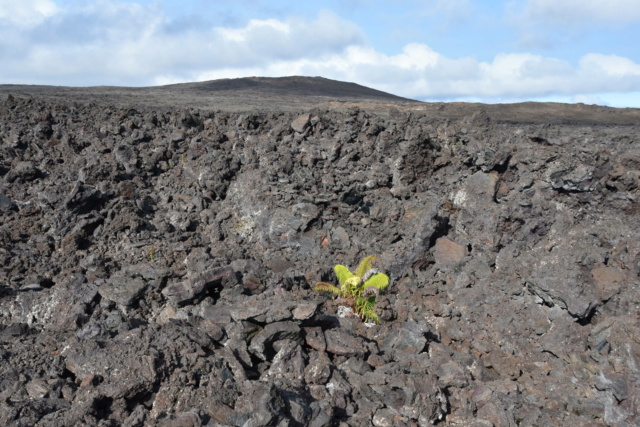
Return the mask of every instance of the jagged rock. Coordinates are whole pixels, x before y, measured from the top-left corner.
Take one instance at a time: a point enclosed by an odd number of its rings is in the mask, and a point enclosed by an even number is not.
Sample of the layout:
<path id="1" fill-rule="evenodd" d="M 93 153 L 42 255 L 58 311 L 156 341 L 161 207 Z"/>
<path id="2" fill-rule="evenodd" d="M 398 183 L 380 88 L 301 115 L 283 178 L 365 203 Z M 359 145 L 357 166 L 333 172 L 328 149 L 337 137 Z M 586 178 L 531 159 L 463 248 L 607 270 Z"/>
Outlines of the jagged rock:
<path id="1" fill-rule="evenodd" d="M 478 249 L 486 247 L 493 248 L 496 242 L 498 219 L 497 211 L 499 205 L 493 200 L 499 176 L 495 173 L 485 173 L 479 171 L 469 177 L 462 188 L 453 193 L 452 202 L 460 211 L 454 227 L 457 234 L 471 241 L 474 248 Z"/>
<path id="2" fill-rule="evenodd" d="M 395 277 L 400 277 L 408 271 L 424 254 L 430 247 L 432 239 L 441 225 L 440 219 L 438 217 L 438 207 L 442 201 L 439 198 L 429 194 L 424 201 L 409 203 L 405 211 L 402 219 L 403 227 L 402 237 L 397 243 L 394 238 L 391 244 L 380 257 L 389 264 L 388 270 L 392 278 Z"/>
<path id="3" fill-rule="evenodd" d="M 579 165 L 572 169 L 553 172 L 550 176 L 552 187 L 555 189 L 565 191 L 586 192 L 594 190 L 593 184 L 593 167 L 589 167 L 585 165 Z"/>
<path id="4" fill-rule="evenodd" d="M 78 214 L 88 213 L 89 212 L 100 207 L 103 201 L 103 195 L 100 190 L 84 186 L 77 182 L 73 187 L 70 193 L 66 196 L 65 203 L 66 207 Z"/>
<path id="5" fill-rule="evenodd" d="M 133 278 L 125 276 L 115 276 L 99 286 L 98 290 L 99 294 L 105 299 L 125 307 L 130 306 L 140 297 L 148 285 L 144 280 L 137 278 Z"/>
<path id="6" fill-rule="evenodd" d="M 438 238 L 435 245 L 434 254 L 436 263 L 441 264 L 456 264 L 463 260 L 467 252 L 464 246 L 445 238 Z"/>
<path id="7" fill-rule="evenodd" d="M 304 114 L 293 120 L 291 124 L 291 128 L 295 131 L 299 133 L 303 133 L 306 128 L 309 124 L 310 118 L 310 114 Z"/>
<path id="8" fill-rule="evenodd" d="M 3 194 L 0 194 L 0 209 L 9 209 L 13 204 L 13 202 L 8 197 Z"/>
<path id="9" fill-rule="evenodd" d="M 492 106 L 410 104 L 383 111 L 371 103 L 304 110 L 299 102 L 287 104 L 288 111 L 244 111 L 242 102 L 231 111 L 192 108 L 119 106 L 93 96 L 90 104 L 17 96 L 0 103 L 0 425 L 235 425 L 549 425 L 638 425 L 639 288 L 635 286 L 640 270 L 640 218 L 637 214 L 640 187 L 637 112 L 579 105 L 582 120 L 565 121 L 571 106 L 541 104 Z M 378 295 L 375 308 L 382 323 L 366 325 L 312 286 L 319 282 L 338 284 L 332 267 L 340 263 L 353 269 L 366 255 L 378 255 L 375 268 L 390 275 L 390 286 Z M 541 122 L 539 111 L 555 110 Z"/>
<path id="10" fill-rule="evenodd" d="M 179 304 L 183 304 L 192 300 L 197 296 L 206 291 L 209 286 L 225 277 L 230 276 L 236 272 L 230 267 L 225 267 L 207 272 L 193 279 L 188 279 L 182 282 L 168 286 L 162 290 L 162 294 L 169 299 L 172 303 Z"/>
<path id="11" fill-rule="evenodd" d="M 469 380 L 463 367 L 455 361 L 451 361 L 439 366 L 438 371 L 439 383 L 442 388 L 454 387 L 463 388 L 468 384 Z"/>
<path id="12" fill-rule="evenodd" d="M 377 427 L 390 427 L 409 424 L 409 418 L 401 416 L 391 409 L 384 408 L 376 411 L 372 419 L 372 424 Z"/>
<path id="13" fill-rule="evenodd" d="M 302 303 L 294 308 L 292 312 L 293 318 L 296 320 L 305 320 L 311 318 L 316 312 L 318 308 L 318 304 Z"/>
<path id="14" fill-rule="evenodd" d="M 141 276 L 143 279 L 151 281 L 166 277 L 169 277 L 173 275 L 171 270 L 153 264 L 148 262 L 145 262 L 128 266 L 124 270 L 128 274 L 134 276 Z"/>
<path id="15" fill-rule="evenodd" d="M 306 363 L 307 355 L 299 344 L 292 340 L 287 339 L 277 341 L 272 345 L 277 352 L 272 361 L 271 367 L 263 374 L 262 378 L 276 378 L 299 379 L 303 377 Z"/>
<path id="16" fill-rule="evenodd" d="M 225 325 L 230 323 L 232 319 L 230 309 L 227 307 L 220 305 L 210 305 L 208 304 L 200 308 L 199 314 L 202 318 L 213 323 L 218 324 Z"/>
<path id="17" fill-rule="evenodd" d="M 447 398 L 443 391 L 431 380 L 427 376 L 410 375 L 401 375 L 396 377 L 385 386 L 370 386 L 374 391 L 381 396 L 383 403 L 407 418 L 418 421 L 419 425 L 427 425 L 443 419 L 447 411 Z"/>
<path id="18" fill-rule="evenodd" d="M 623 270 L 615 267 L 597 266 L 591 270 L 591 274 L 595 283 L 597 294 L 601 301 L 607 301 L 619 292 L 621 287 L 628 282 L 627 276 Z"/>
<path id="19" fill-rule="evenodd" d="M 357 356 L 362 357 L 366 352 L 366 348 L 364 344 L 361 340 L 347 332 L 340 329 L 331 329 L 324 332 L 327 345 L 326 351 L 335 355 L 350 356 Z"/>
<path id="20" fill-rule="evenodd" d="M 6 175 L 5 178 L 8 183 L 13 183 L 16 179 L 20 179 L 26 181 L 31 181 L 39 176 L 40 172 L 35 166 L 33 162 L 29 161 L 21 161 L 14 166 Z"/>
<path id="21" fill-rule="evenodd" d="M 232 308 L 229 312 L 234 321 L 238 321 L 250 319 L 254 319 L 261 316 L 263 321 L 266 314 L 271 307 L 271 302 L 262 300 L 252 300 L 254 301 L 249 301 L 241 306 Z"/>
<path id="22" fill-rule="evenodd" d="M 318 384 L 322 385 L 326 384 L 330 377 L 333 366 L 328 357 L 323 353 L 313 352 L 309 362 L 304 371 L 304 377 L 306 382 L 312 384 Z"/>
<path id="23" fill-rule="evenodd" d="M 253 320 L 259 322 L 265 322 L 269 323 L 292 319 L 292 311 L 297 304 L 294 302 L 285 302 L 270 300 L 259 299 L 252 297 L 246 300 L 245 304 L 234 308 L 230 310 L 230 314 L 234 321 L 249 320 Z"/>
<path id="24" fill-rule="evenodd" d="M 309 423 L 309 427 L 325 427 L 330 425 L 334 419 L 332 408 L 330 406 L 327 402 L 321 402 L 315 401 L 311 403 L 310 407 L 312 411 L 311 417 L 311 421 Z"/>
<path id="25" fill-rule="evenodd" d="M 41 380 L 35 380 L 26 384 L 25 388 L 28 394 L 31 399 L 40 399 L 45 397 L 50 392 L 50 388 Z"/>
<path id="26" fill-rule="evenodd" d="M 250 351 L 263 360 L 269 360 L 270 356 L 269 353 L 273 351 L 273 346 L 276 341 L 287 339 L 295 341 L 301 341 L 301 331 L 299 327 L 296 323 L 289 321 L 270 323 L 257 334 L 252 338 L 249 348 Z"/>
<path id="27" fill-rule="evenodd" d="M 539 250 L 540 257 L 530 264 L 533 269 L 531 275 L 527 277 L 527 285 L 530 290 L 550 305 L 557 304 L 564 308 L 572 315 L 579 319 L 583 319 L 591 315 L 601 302 L 597 290 L 592 281 L 585 280 L 586 275 L 577 263 L 575 258 L 592 256 L 598 262 L 602 262 L 603 255 L 596 250 L 589 249 L 585 246 L 590 238 L 582 238 L 578 243 L 575 234 L 582 234 L 580 229 L 569 231 L 550 251 Z M 582 249 L 586 250 L 581 254 L 575 254 Z M 573 252 L 568 251 L 571 247 Z"/>
<path id="28" fill-rule="evenodd" d="M 14 322 L 25 323 L 31 327 L 44 328 L 53 331 L 73 331 L 87 320 L 89 311 L 98 293 L 98 287 L 92 283 L 86 283 L 84 275 L 78 273 L 62 274 L 53 288 L 46 289 L 41 292 L 19 292 L 9 308 L 10 317 Z"/>
<path id="29" fill-rule="evenodd" d="M 419 353 L 423 351 L 427 342 L 425 335 L 430 330 L 423 325 L 418 324 L 414 322 L 406 322 L 397 330 L 391 330 L 381 344 L 381 348 L 389 352 L 394 350 L 409 353 Z"/>
<path id="30" fill-rule="evenodd" d="M 6 425 L 16 424 L 17 419 L 24 425 L 32 424 L 34 425 L 40 420 L 50 414 L 67 410 L 71 405 L 67 400 L 59 398 L 46 398 L 44 399 L 32 399 L 15 402 L 11 404 L 3 403 L 0 407 L 0 421 Z"/>
<path id="31" fill-rule="evenodd" d="M 285 402 L 274 385 L 275 384 L 259 381 L 251 384 L 246 391 L 246 395 L 241 396 L 236 403 L 235 409 L 240 413 L 246 414 L 249 416 L 247 421 L 248 425 L 268 425 L 278 420 L 282 419 L 285 413 Z"/>
<path id="32" fill-rule="evenodd" d="M 135 357 L 130 357 L 130 350 L 119 345 L 119 341 L 109 343 L 105 348 L 101 348 L 98 342 L 91 340 L 84 340 L 73 344 L 63 354 L 66 360 L 66 368 L 82 381 L 89 383 L 98 384 L 99 391 L 102 395 L 112 399 L 132 397 L 153 385 L 159 377 L 159 361 L 156 355 L 142 355 Z M 103 378 L 109 378 L 107 382 L 101 383 Z"/>
<path id="33" fill-rule="evenodd" d="M 321 327 L 305 327 L 304 330 L 304 335 L 306 344 L 310 347 L 318 351 L 324 352 L 326 349 L 326 342 L 325 338 L 324 333 Z"/>
<path id="34" fill-rule="evenodd" d="M 171 305 L 167 305 L 158 315 L 156 319 L 155 319 L 158 324 L 165 324 L 171 321 L 176 320 L 180 321 L 180 320 L 184 321 L 189 319 L 188 313 L 182 309 L 177 309 Z"/>

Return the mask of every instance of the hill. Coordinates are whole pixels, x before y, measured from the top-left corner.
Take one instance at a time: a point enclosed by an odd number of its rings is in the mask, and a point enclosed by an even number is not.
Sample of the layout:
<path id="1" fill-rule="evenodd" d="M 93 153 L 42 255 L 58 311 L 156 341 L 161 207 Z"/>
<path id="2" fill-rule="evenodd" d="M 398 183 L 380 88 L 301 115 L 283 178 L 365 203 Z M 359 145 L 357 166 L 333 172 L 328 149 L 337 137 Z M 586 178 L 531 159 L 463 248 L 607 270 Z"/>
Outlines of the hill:
<path id="1" fill-rule="evenodd" d="M 497 122 L 520 123 L 573 124 L 614 124 L 627 125 L 640 123 L 640 109 L 621 109 L 593 105 L 527 102 L 511 104 L 498 104 L 422 102 L 401 97 L 353 83 L 337 81 L 320 77 L 291 76 L 278 78 L 254 77 L 218 80 L 147 87 L 117 87 L 111 86 L 77 87 L 17 85 L 0 85 L 0 96 L 11 94 L 19 96 L 32 97 L 57 103 L 87 103 L 105 106 L 132 107 L 142 109 L 193 108 L 231 112 L 259 111 L 264 112 L 294 112 L 329 109 L 336 111 L 345 111 L 356 106 L 385 116 L 394 111 L 414 112 L 442 119 L 457 119 L 476 114 L 484 115 Z"/>
<path id="2" fill-rule="evenodd" d="M 23 96 L 34 96 L 56 102 L 88 102 L 104 105 L 132 105 L 150 107 L 191 107 L 217 109 L 226 111 L 263 110 L 289 111 L 326 105 L 333 103 L 362 103 L 399 105 L 418 102 L 352 83 L 344 82 L 318 77 L 307 77 L 294 76 L 278 78 L 254 77 L 218 80 L 147 87 L 115 87 L 111 86 L 77 87 L 14 85 L 0 85 L 0 94 L 11 94 Z"/>

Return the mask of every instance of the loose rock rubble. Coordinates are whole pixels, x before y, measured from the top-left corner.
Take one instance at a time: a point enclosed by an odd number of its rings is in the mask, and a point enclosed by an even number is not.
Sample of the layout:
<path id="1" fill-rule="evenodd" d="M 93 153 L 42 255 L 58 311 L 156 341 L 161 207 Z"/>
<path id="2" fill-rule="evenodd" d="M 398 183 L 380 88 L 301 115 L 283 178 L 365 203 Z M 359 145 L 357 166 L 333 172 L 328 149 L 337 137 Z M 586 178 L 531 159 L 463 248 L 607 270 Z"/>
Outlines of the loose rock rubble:
<path id="1" fill-rule="evenodd" d="M 0 100 L 0 420 L 2 426 L 266 426 L 420 426 L 431 425 L 498 426 L 587 425 L 632 426 L 640 424 L 640 212 L 640 126 L 504 123 L 480 113 L 447 121 L 417 112 L 395 111 L 378 115 L 362 109 L 235 113 L 219 111 L 109 107 L 86 104 L 60 104 L 11 96 Z M 331 269 L 336 263 L 354 267 L 364 255 L 378 254 L 377 268 L 391 277 L 391 286 L 377 299 L 381 325 L 366 325 L 311 288 L 318 281 L 336 282 Z"/>

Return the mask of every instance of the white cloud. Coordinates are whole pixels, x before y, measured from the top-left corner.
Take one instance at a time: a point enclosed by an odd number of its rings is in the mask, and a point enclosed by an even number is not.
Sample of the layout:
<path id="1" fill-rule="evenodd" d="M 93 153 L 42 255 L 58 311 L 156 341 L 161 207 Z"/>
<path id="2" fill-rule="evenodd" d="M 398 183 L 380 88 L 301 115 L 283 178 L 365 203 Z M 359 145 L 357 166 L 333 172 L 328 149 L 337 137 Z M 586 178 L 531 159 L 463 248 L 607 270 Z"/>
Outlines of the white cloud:
<path id="1" fill-rule="evenodd" d="M 354 82 L 410 98 L 430 100 L 453 99 L 493 100 L 538 99 L 559 96 L 569 99 L 591 99 L 605 92 L 610 94 L 640 92 L 640 65 L 629 58 L 593 53 L 585 55 L 575 64 L 557 58 L 527 53 L 502 53 L 487 61 L 480 61 L 473 57 L 451 58 L 423 43 L 409 43 L 397 54 L 385 54 L 366 44 L 362 29 L 330 12 L 322 12 L 314 19 L 299 18 L 252 20 L 241 26 L 179 26 L 165 16 L 159 2 L 146 6 L 109 0 L 103 0 L 75 10 L 46 9 L 47 0 L 32 0 L 31 6 L 40 5 L 49 15 L 30 27 L 13 24 L 0 26 L 0 83 L 13 83 L 73 85 L 113 85 L 138 86 L 250 76 L 276 76 L 299 75 L 318 76 Z M 0 12 L 7 13 L 6 1 L 0 0 Z"/>
<path id="2" fill-rule="evenodd" d="M 580 64 L 581 68 L 592 70 L 593 74 L 597 73 L 601 77 L 611 79 L 629 77 L 640 77 L 640 65 L 635 63 L 629 59 L 615 55 L 607 55 L 591 53 L 586 55 L 581 59 Z"/>
<path id="3" fill-rule="evenodd" d="M 0 81 L 20 83 L 55 83 L 65 79 L 68 85 L 112 84 L 133 85 L 149 84 L 159 75 L 191 76 L 197 73 L 226 66 L 244 68 L 261 66 L 269 63 L 307 57 L 319 58 L 342 51 L 349 46 L 362 44 L 365 38 L 360 28 L 328 11 L 320 12 L 315 19 L 292 18 L 285 20 L 251 20 L 241 28 L 209 27 L 186 27 L 175 29 L 156 3 L 146 6 L 109 0 L 103 0 L 80 9 L 65 11 L 53 19 L 33 29 L 20 29 L 16 27 L 0 27 L 0 48 L 6 52 L 0 72 Z"/>
<path id="4" fill-rule="evenodd" d="M 340 80 L 352 81 L 396 94 L 416 99 L 519 99 L 534 99 L 553 96 L 580 97 L 594 96 L 603 92 L 640 91 L 640 65 L 628 59 L 611 55 L 589 54 L 582 57 L 577 67 L 559 59 L 529 54 L 499 54 L 490 62 L 477 61 L 473 58 L 450 59 L 423 45 L 414 44 L 406 47 L 403 52 L 396 55 L 384 55 L 371 48 L 355 46 L 321 60 L 306 58 L 270 63 L 263 66 L 245 68 L 225 67 L 203 72 L 182 80 L 178 77 L 166 77 L 157 83 L 196 80 L 205 80 L 243 76 L 319 75 Z"/>
<path id="5" fill-rule="evenodd" d="M 620 24 L 640 21 L 640 1 L 636 0 L 527 0 L 524 5 L 522 11 L 524 18 L 543 22 L 572 26 L 594 23 L 613 24 Z"/>
<path id="6" fill-rule="evenodd" d="M 343 50 L 346 46 L 363 43 L 364 36 L 361 30 L 351 22 L 343 20 L 331 12 L 325 11 L 319 13 L 317 19 L 312 21 L 292 18 L 284 21 L 274 19 L 262 20 L 252 20 L 243 28 L 214 28 L 210 38 L 216 45 L 211 45 L 208 53 L 217 59 L 218 63 L 242 64 L 251 65 L 275 60 L 290 59 L 308 56 L 312 57 Z"/>
<path id="7" fill-rule="evenodd" d="M 286 35 L 290 34 L 291 26 L 286 23 L 274 19 L 262 20 L 252 19 L 246 27 L 237 29 L 233 28 L 217 28 L 216 31 L 222 36 L 224 40 L 236 42 L 246 42 L 256 33 L 260 33 L 264 32 L 269 33 L 280 33 Z"/>
<path id="8" fill-rule="evenodd" d="M 48 18 L 58 13 L 59 9 L 53 1 L 47 0 L 0 0 L 0 24 L 4 21 L 22 27 L 31 27 L 39 24 Z"/>

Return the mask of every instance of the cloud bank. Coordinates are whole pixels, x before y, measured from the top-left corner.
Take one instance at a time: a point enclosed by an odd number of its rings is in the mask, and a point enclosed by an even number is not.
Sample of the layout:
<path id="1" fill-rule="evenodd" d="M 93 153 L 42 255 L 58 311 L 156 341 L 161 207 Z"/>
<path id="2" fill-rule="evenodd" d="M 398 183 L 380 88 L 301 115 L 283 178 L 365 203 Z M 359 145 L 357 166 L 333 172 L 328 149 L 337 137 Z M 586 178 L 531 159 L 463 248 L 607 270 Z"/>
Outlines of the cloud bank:
<path id="1" fill-rule="evenodd" d="M 0 83 L 68 85 L 72 86 L 105 85 L 141 86 L 248 76 L 318 75 L 339 80 L 351 81 L 410 98 L 425 100 L 473 99 L 506 101 L 556 96 L 566 96 L 584 100 L 597 98 L 600 93 L 640 92 L 640 65 L 628 58 L 600 53 L 586 53 L 575 64 L 556 58 L 526 53 L 498 53 L 489 61 L 481 61 L 473 57 L 451 58 L 422 43 L 406 44 L 398 54 L 384 54 L 368 44 L 366 34 L 355 24 L 329 11 L 321 11 L 314 18 L 292 17 L 285 19 L 252 19 L 242 26 L 177 25 L 164 14 L 160 3 L 145 5 L 105 0 L 70 9 L 62 9 L 50 0 L 23 0 L 19 2 L 0 0 L 0 54 L 3 64 L 0 70 Z M 604 10 L 596 0 L 555 2 L 550 0 L 530 0 L 523 7 L 523 12 L 540 19 L 569 13 L 568 5 L 575 3 L 575 11 L 609 22 L 640 15 L 640 7 L 636 1 L 611 0 Z M 623 12 L 608 12 L 611 2 L 616 3 Z"/>

